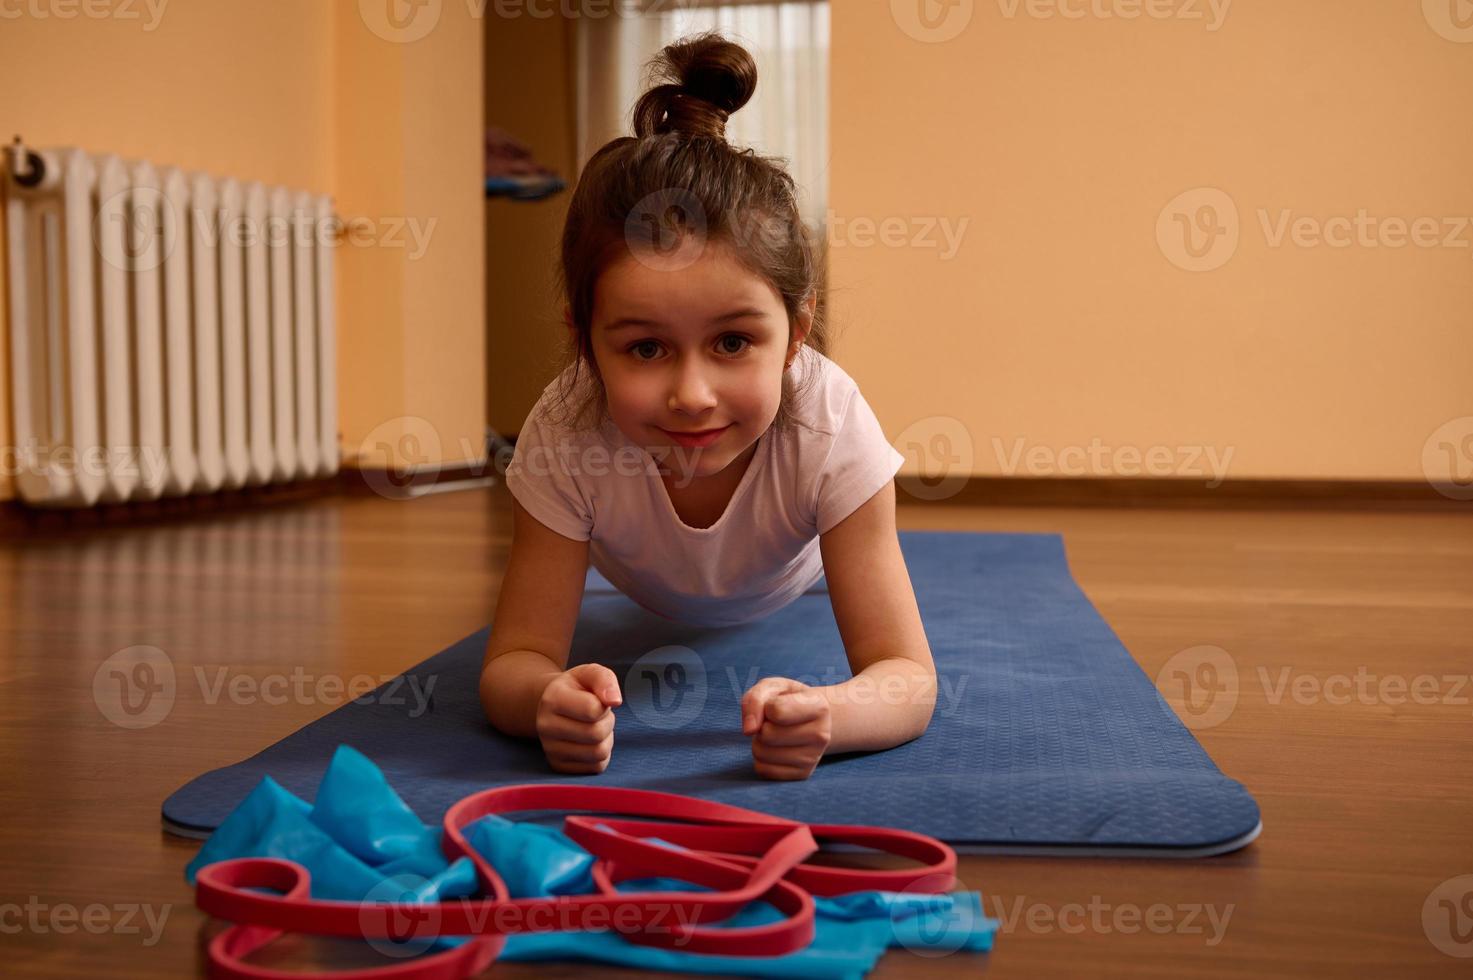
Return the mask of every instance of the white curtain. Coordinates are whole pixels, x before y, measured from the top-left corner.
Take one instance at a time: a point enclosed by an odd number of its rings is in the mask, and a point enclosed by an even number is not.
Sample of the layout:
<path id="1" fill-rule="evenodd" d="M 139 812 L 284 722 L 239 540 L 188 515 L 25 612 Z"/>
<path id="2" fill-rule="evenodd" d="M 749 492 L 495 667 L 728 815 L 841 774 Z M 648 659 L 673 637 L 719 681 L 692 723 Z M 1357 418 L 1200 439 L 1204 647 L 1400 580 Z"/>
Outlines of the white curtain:
<path id="1" fill-rule="evenodd" d="M 829 8 L 827 0 L 712 3 L 696 6 L 685 0 L 681 4 L 655 3 L 651 12 L 637 15 L 578 18 L 576 31 L 577 161 L 580 172 L 587 159 L 610 139 L 632 134 L 632 108 L 645 87 L 644 66 L 663 46 L 684 35 L 716 28 L 752 53 L 759 74 L 754 98 L 730 118 L 726 129 L 728 141 L 784 160 L 798 187 L 800 207 L 805 223 L 814 230 L 823 230 L 828 188 Z"/>

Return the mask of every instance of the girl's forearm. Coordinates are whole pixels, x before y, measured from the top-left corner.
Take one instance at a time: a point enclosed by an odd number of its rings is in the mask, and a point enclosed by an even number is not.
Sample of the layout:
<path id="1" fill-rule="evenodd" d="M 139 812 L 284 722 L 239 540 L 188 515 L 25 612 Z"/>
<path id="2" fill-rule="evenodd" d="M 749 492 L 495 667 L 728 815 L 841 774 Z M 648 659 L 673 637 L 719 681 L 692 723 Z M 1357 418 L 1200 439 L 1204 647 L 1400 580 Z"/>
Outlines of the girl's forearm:
<path id="1" fill-rule="evenodd" d="M 936 678 L 933 671 L 911 659 L 897 656 L 877 661 L 843 683 L 815 689 L 824 692 L 830 703 L 831 739 L 826 754 L 889 749 L 920 736 L 929 725 L 936 703 Z"/>
<path id="2" fill-rule="evenodd" d="M 479 682 L 480 699 L 488 720 L 502 733 L 518 737 L 532 737 L 536 735 L 536 714 L 544 689 L 561 671 L 550 658 L 533 650 L 514 650 L 497 656 L 484 665 Z"/>

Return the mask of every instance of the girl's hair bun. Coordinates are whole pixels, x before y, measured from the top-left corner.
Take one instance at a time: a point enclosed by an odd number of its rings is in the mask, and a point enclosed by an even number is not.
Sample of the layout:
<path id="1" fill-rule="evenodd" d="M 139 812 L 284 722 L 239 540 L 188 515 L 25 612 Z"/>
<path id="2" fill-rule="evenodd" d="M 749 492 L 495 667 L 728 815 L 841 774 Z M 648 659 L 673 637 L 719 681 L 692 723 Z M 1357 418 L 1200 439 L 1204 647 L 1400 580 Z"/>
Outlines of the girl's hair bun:
<path id="1" fill-rule="evenodd" d="M 725 38 L 716 30 L 680 39 L 667 46 L 648 65 L 648 76 L 651 82 L 659 82 L 642 95 L 633 111 L 634 133 L 636 137 L 673 133 L 724 140 L 726 123 L 730 115 L 746 104 L 754 93 L 757 80 L 756 64 L 745 48 Z"/>

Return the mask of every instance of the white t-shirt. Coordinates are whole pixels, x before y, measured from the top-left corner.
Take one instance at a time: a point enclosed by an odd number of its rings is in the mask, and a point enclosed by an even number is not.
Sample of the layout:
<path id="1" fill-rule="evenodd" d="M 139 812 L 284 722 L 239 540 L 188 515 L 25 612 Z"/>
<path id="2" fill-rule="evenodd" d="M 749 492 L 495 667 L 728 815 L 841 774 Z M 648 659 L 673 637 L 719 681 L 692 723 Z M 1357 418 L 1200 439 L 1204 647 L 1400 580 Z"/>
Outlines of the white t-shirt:
<path id="1" fill-rule="evenodd" d="M 610 583 L 646 609 L 672 619 L 705 626 L 731 625 L 761 618 L 789 604 L 824 574 L 818 537 L 842 521 L 892 479 L 905 459 L 890 443 L 853 379 L 829 358 L 804 345 L 790 371 L 819 370 L 818 380 L 790 406 L 795 425 L 783 432 L 769 425 L 723 514 L 710 528 L 692 528 L 678 517 L 654 460 L 607 419 L 599 428 L 582 431 L 548 422 L 543 411 L 572 369 L 548 385 L 520 431 L 504 477 L 509 491 L 537 521 L 570 539 L 590 541 L 590 562 Z"/>

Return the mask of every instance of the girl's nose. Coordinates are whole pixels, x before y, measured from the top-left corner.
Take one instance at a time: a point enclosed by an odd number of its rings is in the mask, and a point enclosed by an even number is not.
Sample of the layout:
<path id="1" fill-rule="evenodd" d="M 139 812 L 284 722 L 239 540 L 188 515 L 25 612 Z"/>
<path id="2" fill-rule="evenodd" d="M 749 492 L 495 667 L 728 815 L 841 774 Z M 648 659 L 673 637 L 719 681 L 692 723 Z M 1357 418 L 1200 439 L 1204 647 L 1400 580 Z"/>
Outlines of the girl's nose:
<path id="1" fill-rule="evenodd" d="M 683 369 L 677 377 L 669 399 L 669 407 L 672 412 L 695 415 L 715 407 L 716 402 L 713 388 L 698 369 Z"/>

